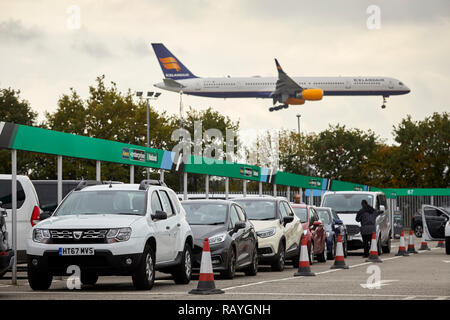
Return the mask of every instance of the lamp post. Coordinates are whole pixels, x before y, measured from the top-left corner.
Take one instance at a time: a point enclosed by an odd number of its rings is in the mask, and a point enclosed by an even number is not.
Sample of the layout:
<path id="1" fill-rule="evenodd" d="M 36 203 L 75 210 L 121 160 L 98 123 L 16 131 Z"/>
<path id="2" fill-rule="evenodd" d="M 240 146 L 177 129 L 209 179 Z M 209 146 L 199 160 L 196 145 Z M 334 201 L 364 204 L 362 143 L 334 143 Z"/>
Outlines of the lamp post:
<path id="1" fill-rule="evenodd" d="M 160 92 L 147 92 L 147 96 L 145 97 L 146 101 L 146 109 L 147 133 L 146 145 L 148 149 L 150 147 L 150 143 L 149 124 L 149 100 L 157 100 L 158 98 L 161 94 Z M 136 95 L 141 101 L 143 98 L 143 93 L 142 91 L 138 91 L 137 90 Z M 151 179 L 150 178 L 150 172 L 148 167 L 146 168 L 147 176 L 147 180 Z"/>
<path id="2" fill-rule="evenodd" d="M 295 115 L 297 116 L 298 122 L 298 133 L 300 136 L 300 119 L 301 115 L 299 114 Z"/>

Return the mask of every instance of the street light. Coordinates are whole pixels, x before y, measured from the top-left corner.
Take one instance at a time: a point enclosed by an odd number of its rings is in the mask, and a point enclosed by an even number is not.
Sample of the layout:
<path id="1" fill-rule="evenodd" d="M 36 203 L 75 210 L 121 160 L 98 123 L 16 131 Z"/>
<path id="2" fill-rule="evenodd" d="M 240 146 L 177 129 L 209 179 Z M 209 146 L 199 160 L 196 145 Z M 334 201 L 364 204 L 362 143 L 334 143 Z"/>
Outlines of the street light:
<path id="1" fill-rule="evenodd" d="M 300 119 L 301 115 L 299 114 L 296 115 L 298 119 L 298 133 L 300 136 Z"/>
<path id="2" fill-rule="evenodd" d="M 156 100 L 162 94 L 159 92 L 147 92 L 146 102 L 147 110 L 147 141 L 146 145 L 148 149 L 150 146 L 149 127 L 149 100 Z M 141 91 L 137 91 L 136 94 L 136 95 L 141 101 L 143 98 L 143 92 Z M 151 179 L 150 178 L 150 174 L 148 166 L 146 169 L 147 173 L 147 180 Z"/>

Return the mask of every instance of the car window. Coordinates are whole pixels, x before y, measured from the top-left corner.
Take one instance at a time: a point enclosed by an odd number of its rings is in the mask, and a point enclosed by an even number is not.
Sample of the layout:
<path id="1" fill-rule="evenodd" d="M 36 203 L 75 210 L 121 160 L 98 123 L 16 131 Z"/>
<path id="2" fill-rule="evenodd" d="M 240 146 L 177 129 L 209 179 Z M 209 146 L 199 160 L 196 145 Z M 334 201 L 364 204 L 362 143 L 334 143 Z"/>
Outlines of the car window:
<path id="1" fill-rule="evenodd" d="M 11 209 L 12 207 L 12 180 L 0 180 L 0 200 L 2 203 L 2 207 L 5 209 Z M 21 208 L 25 200 L 25 194 L 22 186 L 20 182 L 18 180 L 17 182 L 17 209 Z"/>
<path id="2" fill-rule="evenodd" d="M 310 222 L 311 224 L 314 223 L 314 222 L 319 220 L 319 218 L 315 210 L 316 209 L 310 208 L 309 207 L 310 213 Z"/>
<path id="3" fill-rule="evenodd" d="M 326 225 L 330 224 L 331 221 L 330 216 L 328 210 L 324 209 L 318 209 L 317 211 L 319 218 L 322 222 L 322 223 Z"/>
<path id="4" fill-rule="evenodd" d="M 281 219 L 283 219 L 283 217 L 288 216 L 288 214 L 284 205 L 283 202 L 279 202 L 279 208 Z"/>
<path id="5" fill-rule="evenodd" d="M 283 202 L 283 204 L 285 207 L 286 211 L 289 216 L 293 216 L 294 214 L 293 210 L 291 208 L 287 202 Z"/>
<path id="6" fill-rule="evenodd" d="M 231 206 L 230 216 L 231 226 L 233 229 L 235 225 L 235 223 L 239 221 L 239 217 L 235 206 Z"/>
<path id="7" fill-rule="evenodd" d="M 168 218 L 169 217 L 175 214 L 174 213 L 171 202 L 167 193 L 165 190 L 159 190 L 161 198 L 161 200 L 163 204 L 164 210 L 167 214 Z"/>
<path id="8" fill-rule="evenodd" d="M 233 200 L 236 202 L 245 210 L 246 215 L 249 220 L 269 220 L 276 219 L 276 201 L 270 200 L 239 200 Z"/>
<path id="9" fill-rule="evenodd" d="M 294 207 L 293 209 L 298 218 L 300 219 L 302 223 L 308 222 L 307 221 L 307 210 L 306 208 Z"/>
<path id="10" fill-rule="evenodd" d="M 217 225 L 226 223 L 227 211 L 228 207 L 226 204 L 208 203 L 203 203 L 190 202 L 181 204 L 186 212 L 186 219 L 190 225 Z"/>
<path id="11" fill-rule="evenodd" d="M 174 207 L 175 213 L 176 214 L 180 212 L 180 203 L 175 193 L 171 190 L 168 192 L 172 203 Z"/>
<path id="12" fill-rule="evenodd" d="M 161 203 L 157 192 L 155 191 L 153 191 L 151 198 L 151 207 L 153 215 L 155 213 L 157 212 L 155 211 L 163 211 Z"/>
<path id="13" fill-rule="evenodd" d="M 430 217 L 436 217 L 441 215 L 443 213 L 438 210 L 439 209 L 429 207 L 425 207 L 424 211 L 425 215 L 425 216 Z"/>
<path id="14" fill-rule="evenodd" d="M 244 212 L 243 209 L 238 206 L 233 206 L 236 208 L 239 218 L 239 220 L 244 222 L 246 221 L 246 217 Z"/>

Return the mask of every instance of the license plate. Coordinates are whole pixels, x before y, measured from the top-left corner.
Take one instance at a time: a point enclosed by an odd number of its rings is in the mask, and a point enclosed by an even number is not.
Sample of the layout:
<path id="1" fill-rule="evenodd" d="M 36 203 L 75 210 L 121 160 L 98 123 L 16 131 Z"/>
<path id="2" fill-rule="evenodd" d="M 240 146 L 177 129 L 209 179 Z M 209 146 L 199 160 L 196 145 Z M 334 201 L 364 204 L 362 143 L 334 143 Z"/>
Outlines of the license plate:
<path id="1" fill-rule="evenodd" d="M 59 256 L 77 256 L 81 255 L 83 256 L 90 255 L 94 255 L 95 251 L 94 248 L 85 247 L 69 248 L 65 247 L 67 248 L 59 248 Z"/>

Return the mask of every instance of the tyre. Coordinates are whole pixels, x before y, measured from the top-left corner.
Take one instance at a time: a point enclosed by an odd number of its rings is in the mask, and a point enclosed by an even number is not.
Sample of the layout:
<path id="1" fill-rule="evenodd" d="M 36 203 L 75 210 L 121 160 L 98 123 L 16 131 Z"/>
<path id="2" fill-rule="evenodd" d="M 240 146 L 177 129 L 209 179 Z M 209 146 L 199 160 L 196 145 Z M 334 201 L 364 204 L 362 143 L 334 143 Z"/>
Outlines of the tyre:
<path id="1" fill-rule="evenodd" d="M 422 225 L 419 223 L 418 223 L 414 226 L 413 231 L 414 229 L 414 233 L 416 237 L 420 238 L 422 237 L 423 229 Z"/>
<path id="2" fill-rule="evenodd" d="M 292 259 L 292 264 L 294 269 L 297 268 L 298 268 L 299 264 L 300 254 L 301 246 L 300 244 L 297 255 L 295 255 Z M 301 245 L 301 241 L 300 239 L 300 243 Z"/>
<path id="3" fill-rule="evenodd" d="M 345 242 L 343 244 L 343 249 L 344 257 L 347 258 L 348 254 L 348 240 L 346 236 L 345 238 Z"/>
<path id="4" fill-rule="evenodd" d="M 337 243 L 336 242 L 334 238 L 331 246 L 331 252 L 329 253 L 327 253 L 327 259 L 329 260 L 333 260 L 335 257 L 336 251 L 336 247 Z"/>
<path id="5" fill-rule="evenodd" d="M 309 261 L 311 266 L 314 262 L 314 244 L 312 240 L 310 245 L 309 252 Z"/>
<path id="6" fill-rule="evenodd" d="M 29 266 L 28 266 L 27 270 L 28 280 L 30 287 L 34 290 L 48 290 L 51 285 L 53 277 L 52 275 L 45 271 L 39 271 L 35 270 Z"/>
<path id="7" fill-rule="evenodd" d="M 83 285 L 95 285 L 98 280 L 98 274 L 94 273 L 96 272 L 91 272 L 81 271 L 81 273 L 80 280 Z"/>
<path id="8" fill-rule="evenodd" d="M 447 255 L 450 255 L 450 237 L 446 237 L 445 240 L 445 249 L 447 250 L 445 250 Z"/>
<path id="9" fill-rule="evenodd" d="M 381 234 L 378 236 L 377 245 L 378 256 L 381 256 L 382 252 L 381 239 Z"/>
<path id="10" fill-rule="evenodd" d="M 180 265 L 176 267 L 172 273 L 172 275 L 176 284 L 187 284 L 190 282 L 192 274 L 192 250 L 189 244 L 187 243 L 186 242 L 184 249 Z"/>
<path id="11" fill-rule="evenodd" d="M 235 252 L 233 247 L 231 247 L 228 256 L 228 265 L 226 270 L 220 272 L 221 278 L 226 279 L 233 279 L 235 274 L 236 262 L 236 257 Z"/>
<path id="12" fill-rule="evenodd" d="M 285 248 L 283 242 L 280 242 L 279 246 L 278 247 L 277 259 L 271 266 L 273 271 L 282 271 L 284 270 L 285 258 Z"/>
<path id="13" fill-rule="evenodd" d="M 385 253 L 389 254 L 391 251 L 391 235 L 389 235 L 389 238 L 387 242 L 386 246 L 382 246 L 382 252 Z"/>
<path id="14" fill-rule="evenodd" d="M 252 260 L 251 264 L 244 269 L 244 271 L 245 275 L 250 276 L 256 276 L 258 271 L 258 259 L 257 248 L 255 247 L 253 251 Z"/>
<path id="15" fill-rule="evenodd" d="M 151 247 L 147 245 L 144 250 L 141 260 L 137 268 L 133 274 L 132 279 L 135 289 L 140 290 L 149 290 L 153 287 L 155 278 L 155 256 L 153 251 Z"/>
<path id="16" fill-rule="evenodd" d="M 7 272 L 7 270 L 6 270 L 0 273 L 0 279 L 4 278 L 3 277 Z"/>

